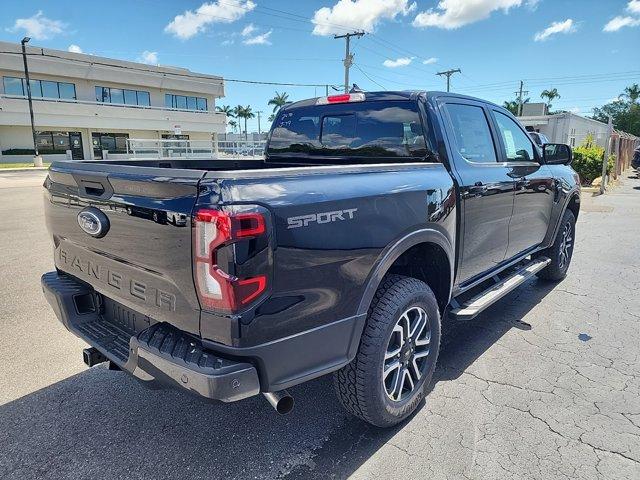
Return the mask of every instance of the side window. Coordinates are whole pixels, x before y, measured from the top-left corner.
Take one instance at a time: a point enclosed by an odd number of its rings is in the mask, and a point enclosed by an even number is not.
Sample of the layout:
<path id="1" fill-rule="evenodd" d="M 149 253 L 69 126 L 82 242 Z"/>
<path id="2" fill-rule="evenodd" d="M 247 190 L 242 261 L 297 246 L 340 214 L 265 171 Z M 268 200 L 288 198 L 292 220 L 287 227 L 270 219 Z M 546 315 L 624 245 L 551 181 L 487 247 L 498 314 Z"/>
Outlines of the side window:
<path id="1" fill-rule="evenodd" d="M 451 122 L 457 150 L 464 159 L 471 162 L 484 163 L 495 163 L 497 160 L 496 153 L 488 121 L 482 108 L 477 106 L 458 104 L 447 104 L 446 106 Z"/>
<path id="2" fill-rule="evenodd" d="M 534 152 L 534 148 L 532 142 L 517 124 L 511 118 L 499 112 L 494 111 L 494 116 L 504 144 L 503 148 L 505 156 L 508 161 L 537 161 Z"/>

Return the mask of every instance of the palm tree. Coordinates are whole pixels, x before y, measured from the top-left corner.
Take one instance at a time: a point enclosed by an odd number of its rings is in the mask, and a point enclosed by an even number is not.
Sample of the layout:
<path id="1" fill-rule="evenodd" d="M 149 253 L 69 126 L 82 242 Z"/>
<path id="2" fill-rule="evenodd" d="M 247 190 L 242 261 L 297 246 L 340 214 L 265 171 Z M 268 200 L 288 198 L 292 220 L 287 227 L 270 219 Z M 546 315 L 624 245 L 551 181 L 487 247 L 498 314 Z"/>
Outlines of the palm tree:
<path id="1" fill-rule="evenodd" d="M 515 116 L 519 115 L 519 103 L 517 99 L 509 101 L 505 101 L 502 106 Z M 522 103 L 524 104 L 529 102 L 530 100 L 529 98 L 525 98 Z"/>
<path id="2" fill-rule="evenodd" d="M 247 122 L 249 118 L 254 118 L 255 114 L 252 112 L 252 108 L 248 105 L 244 108 L 241 104 L 235 107 L 234 112 L 237 118 L 241 118 L 244 119 L 245 140 L 249 139 L 248 138 L 247 126 Z"/>
<path id="3" fill-rule="evenodd" d="M 541 92 L 540 97 L 544 99 L 546 98 L 547 100 L 547 107 L 549 111 L 551 108 L 551 103 L 555 98 L 559 98 L 561 97 L 556 88 L 553 88 L 549 90 L 546 89 Z"/>
<path id="4" fill-rule="evenodd" d="M 626 87 L 623 94 L 620 95 L 619 98 L 625 98 L 629 100 L 632 104 L 636 104 L 640 96 L 640 86 L 637 84 L 633 84 L 633 85 Z"/>
<path id="5" fill-rule="evenodd" d="M 235 120 L 230 120 L 229 119 L 228 124 L 232 129 L 233 132 L 235 132 L 237 128 L 238 124 Z"/>
<path id="6" fill-rule="evenodd" d="M 273 111 L 273 113 L 277 112 L 278 110 L 288 102 L 289 94 L 285 92 L 284 91 L 281 95 L 278 91 L 274 92 L 276 93 L 274 97 L 268 101 L 268 105 L 272 105 L 274 106 Z"/>
<path id="7" fill-rule="evenodd" d="M 216 111 L 223 113 L 228 117 L 234 118 L 233 108 L 227 105 L 224 105 L 220 106 L 216 106 Z"/>

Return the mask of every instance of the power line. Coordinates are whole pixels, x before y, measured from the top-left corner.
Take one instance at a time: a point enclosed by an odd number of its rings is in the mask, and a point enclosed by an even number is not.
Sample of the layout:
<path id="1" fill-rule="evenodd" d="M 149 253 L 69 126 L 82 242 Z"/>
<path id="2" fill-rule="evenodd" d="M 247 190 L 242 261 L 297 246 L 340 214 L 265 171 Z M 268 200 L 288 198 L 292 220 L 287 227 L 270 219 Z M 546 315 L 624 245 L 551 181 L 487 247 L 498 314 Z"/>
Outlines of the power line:
<path id="1" fill-rule="evenodd" d="M 353 64 L 353 66 L 359 70 L 363 75 L 373 83 L 378 86 L 382 88 L 383 90 L 387 90 L 386 87 L 385 87 L 376 81 L 372 78 L 357 64 Z"/>

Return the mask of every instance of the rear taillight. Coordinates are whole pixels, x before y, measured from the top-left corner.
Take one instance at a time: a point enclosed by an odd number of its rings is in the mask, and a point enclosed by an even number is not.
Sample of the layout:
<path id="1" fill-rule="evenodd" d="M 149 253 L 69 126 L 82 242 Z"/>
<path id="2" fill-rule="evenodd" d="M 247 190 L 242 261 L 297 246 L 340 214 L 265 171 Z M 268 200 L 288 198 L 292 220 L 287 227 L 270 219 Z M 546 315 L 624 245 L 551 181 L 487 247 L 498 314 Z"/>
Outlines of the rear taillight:
<path id="1" fill-rule="evenodd" d="M 198 209 L 195 215 L 194 224 L 194 265 L 195 277 L 198 294 L 203 309 L 232 313 L 247 305 L 260 296 L 267 289 L 267 277 L 266 273 L 243 278 L 239 278 L 225 271 L 218 264 L 217 255 L 221 248 L 243 240 L 249 240 L 260 237 L 266 234 L 265 216 L 261 213 L 255 212 L 243 212 L 237 213 L 211 209 Z"/>

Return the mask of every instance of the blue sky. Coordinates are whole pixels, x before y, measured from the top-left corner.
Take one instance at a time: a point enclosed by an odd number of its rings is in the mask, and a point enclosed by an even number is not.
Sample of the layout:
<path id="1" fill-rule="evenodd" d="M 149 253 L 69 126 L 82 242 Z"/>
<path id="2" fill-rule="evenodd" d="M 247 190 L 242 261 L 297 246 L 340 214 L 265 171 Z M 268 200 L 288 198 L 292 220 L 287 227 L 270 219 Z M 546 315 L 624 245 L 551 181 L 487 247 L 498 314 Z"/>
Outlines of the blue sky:
<path id="1" fill-rule="evenodd" d="M 481 97 L 500 103 L 513 98 L 521 78 L 533 101 L 538 101 L 541 90 L 556 87 L 562 96 L 554 102 L 554 107 L 589 114 L 592 107 L 607 103 L 631 83 L 640 83 L 640 0 L 325 0 L 288 1 L 274 0 L 216 0 L 212 2 L 147 0 L 97 2 L 61 1 L 4 1 L 0 29 L 0 40 L 18 42 L 26 32 L 33 37 L 32 45 L 65 50 L 71 48 L 102 56 L 184 67 L 197 72 L 221 75 L 229 79 L 340 85 L 343 81 L 344 40 L 334 40 L 332 34 L 360 28 L 369 33 L 352 43 L 356 66 L 351 69 L 351 79 L 366 90 L 445 89 L 445 81 L 434 73 L 449 68 L 461 68 L 463 72 L 452 77 L 453 91 Z M 218 104 L 247 105 L 264 112 L 265 119 L 271 111 L 266 102 L 276 91 L 289 93 L 292 100 L 324 94 L 324 88 L 257 85 L 227 82 L 227 96 Z M 257 120 L 252 120 L 248 129 L 257 129 Z"/>

